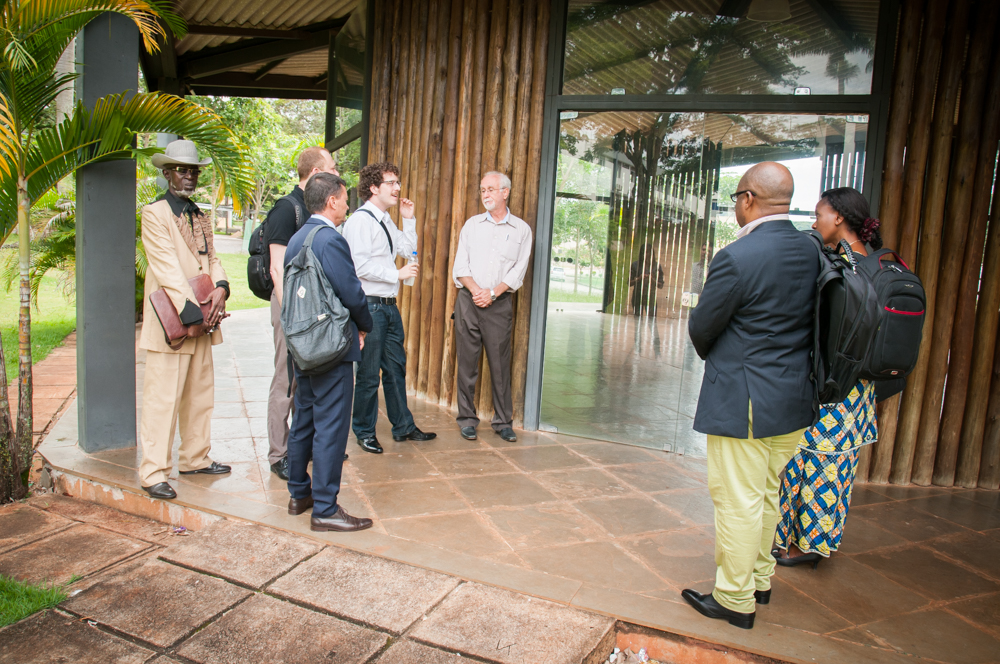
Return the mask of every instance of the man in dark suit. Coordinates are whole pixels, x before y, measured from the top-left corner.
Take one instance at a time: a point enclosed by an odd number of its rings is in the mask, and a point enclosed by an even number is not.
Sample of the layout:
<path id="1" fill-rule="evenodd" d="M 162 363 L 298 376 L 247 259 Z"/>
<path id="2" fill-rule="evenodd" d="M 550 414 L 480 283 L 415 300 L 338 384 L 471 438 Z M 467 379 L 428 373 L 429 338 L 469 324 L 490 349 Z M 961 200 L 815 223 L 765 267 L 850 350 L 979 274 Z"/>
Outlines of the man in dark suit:
<path id="1" fill-rule="evenodd" d="M 284 258 L 285 266 L 301 251 L 307 235 L 318 226 L 329 226 L 330 230 L 317 232 L 313 240 L 312 249 L 337 296 L 350 314 L 349 325 L 354 345 L 341 363 L 326 373 L 307 375 L 296 370 L 295 408 L 288 443 L 289 477 L 288 486 L 291 496 L 287 512 L 297 516 L 312 507 L 311 527 L 312 531 L 354 531 L 372 527 L 372 520 L 350 516 L 337 502 L 348 434 L 350 429 L 354 383 L 354 362 L 360 361 L 365 334 L 371 331 L 373 326 L 366 298 L 356 273 L 347 241 L 334 229 L 345 221 L 348 206 L 346 184 L 340 177 L 327 173 L 318 173 L 310 179 L 304 190 L 305 205 L 312 215 L 288 242 Z M 306 468 L 311 458 L 313 462 L 313 477 L 311 482 Z"/>
<path id="2" fill-rule="evenodd" d="M 736 241 L 718 252 L 711 264 L 699 302 L 689 317 L 689 334 L 697 352 L 707 362 L 693 428 L 708 435 L 708 481 L 715 508 L 717 576 L 714 591 L 708 595 L 684 589 L 683 597 L 704 615 L 747 629 L 753 626 L 756 602 L 768 603 L 775 562 L 771 553 L 778 516 L 779 475 L 793 454 L 805 428 L 815 423 L 818 417 L 811 366 L 814 302 L 819 263 L 815 244 L 791 224 L 788 213 L 794 186 L 790 171 L 776 162 L 763 162 L 745 172 L 733 197 L 739 230 Z"/>

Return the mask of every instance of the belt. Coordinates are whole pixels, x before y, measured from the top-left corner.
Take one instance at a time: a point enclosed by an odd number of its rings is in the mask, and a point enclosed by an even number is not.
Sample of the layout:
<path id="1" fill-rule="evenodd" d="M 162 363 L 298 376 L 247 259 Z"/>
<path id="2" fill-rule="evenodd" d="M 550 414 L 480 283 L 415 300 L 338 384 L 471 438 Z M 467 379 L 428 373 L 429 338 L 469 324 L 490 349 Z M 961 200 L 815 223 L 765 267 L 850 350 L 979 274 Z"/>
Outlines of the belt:
<path id="1" fill-rule="evenodd" d="M 377 303 L 387 305 L 395 305 L 398 298 L 391 297 L 367 296 L 367 301 L 370 303 Z"/>

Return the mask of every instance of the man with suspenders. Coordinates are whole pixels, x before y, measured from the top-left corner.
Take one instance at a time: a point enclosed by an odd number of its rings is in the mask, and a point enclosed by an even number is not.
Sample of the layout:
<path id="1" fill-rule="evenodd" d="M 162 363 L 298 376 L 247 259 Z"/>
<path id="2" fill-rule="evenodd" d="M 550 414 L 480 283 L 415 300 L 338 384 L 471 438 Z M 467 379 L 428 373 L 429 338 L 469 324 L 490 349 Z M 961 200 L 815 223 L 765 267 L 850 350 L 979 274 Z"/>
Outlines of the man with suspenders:
<path id="1" fill-rule="evenodd" d="M 365 451 L 377 454 L 383 451 L 375 432 L 378 415 L 378 388 L 381 380 L 386 400 L 386 410 L 392 426 L 392 436 L 395 441 L 427 441 L 436 437 L 436 433 L 424 432 L 417 428 L 406 402 L 405 372 L 406 366 L 403 325 L 396 303 L 400 282 L 418 274 L 418 264 L 414 262 L 397 269 L 394 256 L 410 257 L 417 249 L 416 221 L 413 201 L 399 196 L 401 188 L 399 170 L 393 163 L 382 162 L 366 165 L 360 173 L 357 191 L 364 204 L 350 216 L 343 226 L 343 235 L 349 244 L 356 271 L 368 300 L 368 306 L 375 327 L 367 336 L 357 368 L 352 424 L 358 443 Z M 387 211 L 399 202 L 404 230 L 399 230 Z"/>

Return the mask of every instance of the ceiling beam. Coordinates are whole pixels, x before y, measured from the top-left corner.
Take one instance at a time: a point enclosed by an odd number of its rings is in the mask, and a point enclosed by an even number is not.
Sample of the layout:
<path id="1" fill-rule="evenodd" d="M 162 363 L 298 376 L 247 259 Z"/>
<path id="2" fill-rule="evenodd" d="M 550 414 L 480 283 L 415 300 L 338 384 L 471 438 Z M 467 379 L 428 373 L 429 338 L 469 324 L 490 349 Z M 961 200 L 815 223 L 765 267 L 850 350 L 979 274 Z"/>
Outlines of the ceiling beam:
<path id="1" fill-rule="evenodd" d="M 329 49 L 329 34 L 324 31 L 302 41 L 282 40 L 244 46 L 226 52 L 204 55 L 184 61 L 181 65 L 182 77 L 197 79 L 243 67 L 262 64 L 304 53 Z"/>
<path id="2" fill-rule="evenodd" d="M 199 85 L 197 80 L 190 85 L 191 94 L 202 96 L 237 97 L 256 98 L 299 99 L 324 101 L 326 97 L 325 88 L 317 91 L 285 89 L 253 88 L 220 87 Z"/>
<path id="3" fill-rule="evenodd" d="M 264 65 L 257 70 L 253 75 L 255 81 L 258 81 L 275 68 L 284 62 L 285 62 L 285 59 L 278 59 Z"/>
<path id="4" fill-rule="evenodd" d="M 317 78 L 313 77 L 282 75 L 270 74 L 257 78 L 255 73 L 241 72 L 227 72 L 227 73 L 208 76 L 191 81 L 191 86 L 206 86 L 222 88 L 262 88 L 286 90 L 313 91 L 322 92 L 325 98 L 326 86 L 318 82 Z"/>
<path id="5" fill-rule="evenodd" d="M 722 4 L 716 13 L 717 16 L 723 16 L 737 18 L 745 18 L 747 12 L 752 0 L 724 0 Z"/>
<path id="6" fill-rule="evenodd" d="M 309 31 L 300 29 L 292 30 L 267 29 L 225 26 L 219 26 L 188 24 L 188 34 L 199 35 L 226 36 L 288 40 L 308 40 L 312 35 Z"/>

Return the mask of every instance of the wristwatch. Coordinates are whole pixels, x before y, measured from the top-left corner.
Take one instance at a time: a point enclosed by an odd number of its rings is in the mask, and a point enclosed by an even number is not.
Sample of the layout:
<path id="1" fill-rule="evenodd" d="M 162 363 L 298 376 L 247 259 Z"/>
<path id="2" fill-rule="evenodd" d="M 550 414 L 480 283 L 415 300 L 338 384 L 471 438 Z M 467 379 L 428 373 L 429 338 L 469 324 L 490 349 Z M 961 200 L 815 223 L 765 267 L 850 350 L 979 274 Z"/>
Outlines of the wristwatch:
<path id="1" fill-rule="evenodd" d="M 495 301 L 497 298 L 497 296 L 495 294 L 493 288 L 492 290 L 491 288 L 489 292 L 490 294 L 491 301 Z"/>

